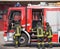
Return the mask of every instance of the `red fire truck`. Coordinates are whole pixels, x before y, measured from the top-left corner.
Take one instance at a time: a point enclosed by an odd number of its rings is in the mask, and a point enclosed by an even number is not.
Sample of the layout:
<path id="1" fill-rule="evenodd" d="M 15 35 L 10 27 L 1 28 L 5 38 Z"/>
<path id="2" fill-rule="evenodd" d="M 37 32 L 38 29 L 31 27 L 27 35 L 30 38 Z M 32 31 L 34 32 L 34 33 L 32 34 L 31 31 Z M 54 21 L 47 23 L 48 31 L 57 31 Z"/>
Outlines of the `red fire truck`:
<path id="1" fill-rule="evenodd" d="M 19 43 L 22 43 L 21 45 L 26 45 L 26 44 L 29 44 L 29 43 L 36 42 L 38 40 L 36 39 L 36 34 L 32 32 L 31 29 L 36 27 L 37 21 L 40 20 L 41 23 L 42 23 L 42 25 L 44 26 L 44 30 L 46 29 L 46 22 L 48 21 L 51 24 L 51 26 L 54 33 L 53 34 L 52 42 L 54 42 L 54 43 L 58 43 L 59 40 L 58 33 L 55 33 L 56 32 L 56 30 L 54 30 L 57 27 L 55 26 L 55 28 L 54 28 L 54 26 L 52 26 L 53 24 L 52 23 L 54 23 L 55 22 L 55 20 L 52 21 L 52 19 L 54 19 L 55 17 L 53 16 L 54 14 L 57 14 L 54 12 L 59 11 L 60 9 L 59 7 L 57 8 L 57 7 L 42 7 L 38 5 L 38 6 L 27 6 L 27 7 L 22 7 L 21 5 L 20 7 L 10 7 L 8 8 L 8 12 L 4 15 L 4 40 L 5 40 L 5 42 L 13 42 L 14 39 L 13 39 L 14 31 L 13 30 L 9 30 L 9 33 L 8 30 L 10 27 L 9 24 L 11 20 L 14 18 L 14 12 L 19 12 L 20 15 L 19 14 L 20 22 L 22 27 L 23 27 L 23 31 L 22 32 L 23 34 L 22 34 L 21 39 L 22 39 L 22 41 L 20 41 L 20 39 L 19 39 Z M 51 13 L 51 14 L 48 14 L 48 13 Z M 58 9 L 56 10 L 56 9 Z M 54 13 L 52 14 L 52 13 Z M 52 15 L 50 16 L 50 15 Z M 52 12 L 51 11 L 52 11 Z M 53 18 L 52 17 L 53 17 Z M 49 20 L 48 20 L 49 19 Z M 51 22 L 51 23 L 50 22 Z"/>

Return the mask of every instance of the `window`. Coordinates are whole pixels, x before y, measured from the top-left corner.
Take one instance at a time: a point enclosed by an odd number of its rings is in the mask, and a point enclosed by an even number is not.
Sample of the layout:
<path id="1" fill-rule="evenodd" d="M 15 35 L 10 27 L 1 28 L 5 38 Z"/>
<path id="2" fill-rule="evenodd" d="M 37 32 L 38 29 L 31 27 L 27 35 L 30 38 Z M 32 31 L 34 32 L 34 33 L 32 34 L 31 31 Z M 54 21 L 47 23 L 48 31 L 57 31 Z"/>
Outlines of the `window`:
<path id="1" fill-rule="evenodd" d="M 2 16 L 4 15 L 0 15 L 0 19 L 4 18 Z"/>
<path id="2" fill-rule="evenodd" d="M 21 16 L 21 11 L 12 11 L 11 10 L 9 19 L 12 20 L 13 20 L 15 15 L 17 15 Z"/>
<path id="3" fill-rule="evenodd" d="M 4 19 L 3 18 L 4 13 L 3 10 L 0 10 L 0 19 Z"/>
<path id="4" fill-rule="evenodd" d="M 42 25 L 43 17 L 43 9 L 32 9 L 32 18 L 33 16 L 32 21 L 33 19 L 32 24 L 32 28 L 35 28 L 38 22 L 39 22 L 39 20 Z"/>

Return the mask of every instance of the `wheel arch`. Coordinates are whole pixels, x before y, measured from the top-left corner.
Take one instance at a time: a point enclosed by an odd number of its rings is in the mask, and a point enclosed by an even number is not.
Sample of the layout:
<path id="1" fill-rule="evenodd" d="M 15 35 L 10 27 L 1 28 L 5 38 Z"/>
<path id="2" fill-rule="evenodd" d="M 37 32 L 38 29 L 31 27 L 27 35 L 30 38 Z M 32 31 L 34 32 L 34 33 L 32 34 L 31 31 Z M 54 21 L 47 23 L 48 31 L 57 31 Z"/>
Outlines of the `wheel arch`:
<path id="1" fill-rule="evenodd" d="M 23 30 L 22 33 L 26 34 L 26 35 L 28 38 L 28 43 L 30 43 L 30 35 L 27 31 Z"/>

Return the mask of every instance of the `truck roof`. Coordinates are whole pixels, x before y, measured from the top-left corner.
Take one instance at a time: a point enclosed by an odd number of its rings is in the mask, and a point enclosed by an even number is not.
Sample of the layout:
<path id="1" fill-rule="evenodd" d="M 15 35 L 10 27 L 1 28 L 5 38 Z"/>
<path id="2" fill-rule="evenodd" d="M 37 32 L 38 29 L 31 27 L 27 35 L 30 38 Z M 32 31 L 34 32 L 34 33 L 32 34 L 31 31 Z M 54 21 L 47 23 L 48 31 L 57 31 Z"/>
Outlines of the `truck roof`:
<path id="1" fill-rule="evenodd" d="M 9 9 L 15 9 L 24 8 L 26 8 L 22 6 L 20 7 L 9 7 Z"/>
<path id="2" fill-rule="evenodd" d="M 60 8 L 60 7 L 54 6 L 27 6 L 27 8 L 38 9 L 49 8 Z"/>

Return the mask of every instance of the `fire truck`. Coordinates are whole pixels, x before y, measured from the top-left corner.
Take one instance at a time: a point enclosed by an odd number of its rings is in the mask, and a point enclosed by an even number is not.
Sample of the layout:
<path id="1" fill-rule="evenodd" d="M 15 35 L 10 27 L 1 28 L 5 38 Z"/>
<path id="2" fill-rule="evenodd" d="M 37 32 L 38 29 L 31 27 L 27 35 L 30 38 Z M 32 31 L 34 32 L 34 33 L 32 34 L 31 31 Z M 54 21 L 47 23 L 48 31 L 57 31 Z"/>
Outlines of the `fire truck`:
<path id="1" fill-rule="evenodd" d="M 21 32 L 22 33 L 20 38 L 19 36 L 19 40 L 18 38 L 20 45 L 24 46 L 28 44 L 32 44 L 32 42 L 35 43 L 33 42 L 37 42 L 36 31 L 32 31 L 32 28 L 33 30 L 36 26 L 38 21 L 41 21 L 39 22 L 43 25 L 43 29 L 46 30 L 46 22 L 48 21 L 50 25 L 56 21 L 52 19 L 54 18 L 54 16 L 52 15 L 57 14 L 55 12 L 60 10 L 59 6 L 58 8 L 56 7 L 49 7 L 47 6 L 43 7 L 45 6 L 35 5 L 30 5 L 26 7 L 21 6 L 19 7 L 10 7 L 9 6 L 8 11 L 5 15 L 4 13 L 4 38 L 5 42 L 13 42 L 14 41 L 13 36 L 15 32 L 13 31 L 15 30 L 11 30 L 11 26 L 10 23 L 11 23 L 13 19 L 17 19 L 18 18 L 14 18 L 14 13 L 17 13 L 17 16 L 19 12 L 19 16 L 21 27 L 23 28 Z M 57 33 L 55 33 L 51 34 L 53 35 L 52 40 L 53 43 L 59 43 L 59 39 L 58 41 L 59 38 Z M 56 28 L 55 26 L 55 29 L 53 25 L 53 28 L 51 25 L 51 27 L 53 31 L 53 32 L 57 30 L 55 30 Z M 52 14 L 47 14 L 50 13 Z M 57 9 L 59 10 L 56 10 Z M 52 11 L 52 12 L 51 13 L 51 11 Z M 47 16 L 46 17 L 46 15 L 47 15 Z M 50 17 L 50 15 L 51 15 L 51 16 Z M 50 22 L 51 22 L 51 23 L 50 24 Z M 52 18 L 52 17 L 53 17 L 53 18 Z M 53 20 L 53 21 L 52 21 L 52 20 Z"/>

